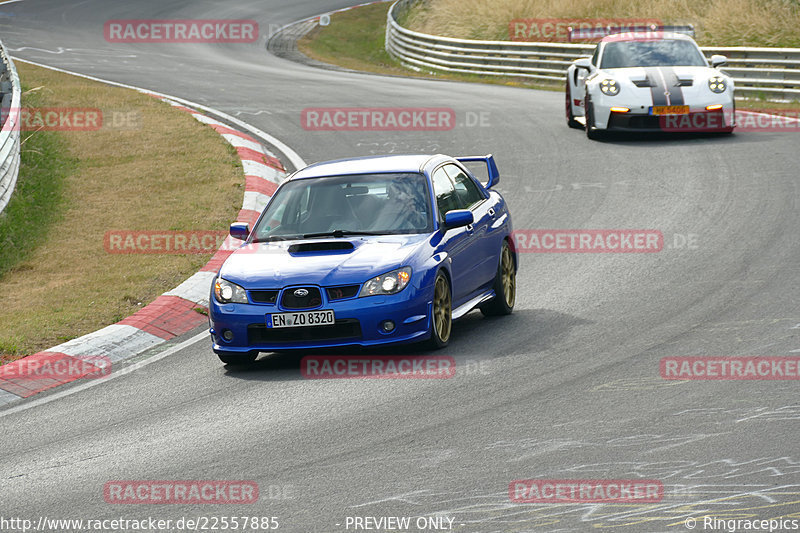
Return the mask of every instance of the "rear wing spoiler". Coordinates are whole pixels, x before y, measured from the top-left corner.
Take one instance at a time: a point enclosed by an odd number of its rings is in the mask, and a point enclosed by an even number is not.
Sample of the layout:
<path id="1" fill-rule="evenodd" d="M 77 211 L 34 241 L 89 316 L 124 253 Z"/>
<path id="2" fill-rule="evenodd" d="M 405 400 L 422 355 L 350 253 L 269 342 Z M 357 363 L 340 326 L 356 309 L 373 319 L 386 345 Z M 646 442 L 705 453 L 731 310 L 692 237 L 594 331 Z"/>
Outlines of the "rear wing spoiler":
<path id="1" fill-rule="evenodd" d="M 609 35 L 624 33 L 642 34 L 642 37 L 649 37 L 653 38 L 662 33 L 679 33 L 688 35 L 694 38 L 695 34 L 693 25 L 667 25 L 645 24 L 631 24 L 629 25 L 612 25 L 601 27 L 578 28 L 571 26 L 568 27 L 568 41 L 581 40 L 601 39 Z"/>
<path id="2" fill-rule="evenodd" d="M 461 163 L 476 162 L 482 162 L 487 165 L 488 177 L 488 181 L 484 186 L 488 189 L 492 187 L 498 183 L 500 175 L 496 163 L 492 154 L 489 154 L 484 156 L 472 156 L 456 157 L 455 159 Z"/>

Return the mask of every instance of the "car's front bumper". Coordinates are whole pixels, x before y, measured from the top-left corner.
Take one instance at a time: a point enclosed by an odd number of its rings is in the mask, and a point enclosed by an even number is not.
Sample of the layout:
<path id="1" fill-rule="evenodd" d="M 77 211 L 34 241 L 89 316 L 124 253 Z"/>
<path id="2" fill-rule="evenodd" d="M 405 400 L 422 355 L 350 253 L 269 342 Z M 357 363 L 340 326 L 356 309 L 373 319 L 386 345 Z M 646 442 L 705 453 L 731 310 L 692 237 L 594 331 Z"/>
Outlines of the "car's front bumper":
<path id="1" fill-rule="evenodd" d="M 733 127 L 735 107 L 731 90 L 721 94 L 711 96 L 710 91 L 700 91 L 698 87 L 684 89 L 684 102 L 679 105 L 689 105 L 689 114 L 661 115 L 651 115 L 653 102 L 648 89 L 638 89 L 634 91 L 623 89 L 618 96 L 604 95 L 598 91 L 592 94 L 591 101 L 595 129 L 604 130 L 629 131 L 654 131 L 697 132 L 726 130 Z M 628 112 L 613 111 L 614 108 L 627 108 Z M 723 106 L 714 110 L 707 110 L 708 106 Z"/>
<path id="2" fill-rule="evenodd" d="M 688 114 L 655 116 L 647 114 L 610 112 L 606 129 L 610 131 L 633 132 L 649 131 L 654 132 L 699 133 L 707 132 L 728 131 L 734 127 L 733 112 L 722 109 L 711 111 L 704 110 L 692 111 Z"/>
<path id="3" fill-rule="evenodd" d="M 214 351 L 218 353 L 236 353 L 263 352 L 294 349 L 307 349 L 357 345 L 364 346 L 405 343 L 424 340 L 430 335 L 431 297 L 427 295 L 427 291 L 413 290 L 409 287 L 396 295 L 355 298 L 327 302 L 315 310 L 330 309 L 334 311 L 336 323 L 332 326 L 315 326 L 291 328 L 268 328 L 266 318 L 268 314 L 306 310 L 281 309 L 276 305 L 248 304 L 218 304 L 212 297 L 209 309 L 210 329 Z M 386 333 L 381 329 L 385 320 L 392 320 L 396 326 L 392 332 Z M 229 342 L 222 337 L 226 330 L 234 335 Z"/>

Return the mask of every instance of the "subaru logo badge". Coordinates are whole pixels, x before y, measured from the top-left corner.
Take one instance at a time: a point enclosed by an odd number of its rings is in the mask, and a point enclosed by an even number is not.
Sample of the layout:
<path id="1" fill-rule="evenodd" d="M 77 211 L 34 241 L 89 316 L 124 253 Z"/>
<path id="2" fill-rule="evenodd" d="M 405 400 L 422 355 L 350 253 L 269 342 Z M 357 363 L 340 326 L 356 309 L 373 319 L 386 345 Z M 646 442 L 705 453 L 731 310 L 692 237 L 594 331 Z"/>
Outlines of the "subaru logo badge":
<path id="1" fill-rule="evenodd" d="M 294 296 L 299 298 L 303 298 L 307 296 L 308 296 L 309 292 L 307 289 L 301 288 L 294 291 Z"/>

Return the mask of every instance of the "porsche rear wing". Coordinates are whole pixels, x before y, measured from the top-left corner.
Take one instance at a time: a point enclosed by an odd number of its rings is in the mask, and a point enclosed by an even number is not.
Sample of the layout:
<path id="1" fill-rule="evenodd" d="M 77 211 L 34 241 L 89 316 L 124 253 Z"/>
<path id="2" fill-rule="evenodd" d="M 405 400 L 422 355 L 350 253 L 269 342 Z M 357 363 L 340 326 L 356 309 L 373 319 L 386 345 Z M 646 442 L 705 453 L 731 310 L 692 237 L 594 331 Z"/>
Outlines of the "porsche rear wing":
<path id="1" fill-rule="evenodd" d="M 567 27 L 568 41 L 578 40 L 601 39 L 609 35 L 624 33 L 642 34 L 644 38 L 649 35 L 654 37 L 658 34 L 662 33 L 679 33 L 688 35 L 694 38 L 695 34 L 693 25 L 671 25 L 639 24 L 581 28 L 576 28 L 572 26 Z"/>
<path id="2" fill-rule="evenodd" d="M 472 156 L 456 157 L 455 159 L 461 163 L 476 162 L 482 162 L 487 165 L 488 177 L 488 182 L 484 185 L 487 189 L 492 187 L 498 183 L 500 175 L 496 163 L 492 154 L 489 154 L 484 156 Z"/>

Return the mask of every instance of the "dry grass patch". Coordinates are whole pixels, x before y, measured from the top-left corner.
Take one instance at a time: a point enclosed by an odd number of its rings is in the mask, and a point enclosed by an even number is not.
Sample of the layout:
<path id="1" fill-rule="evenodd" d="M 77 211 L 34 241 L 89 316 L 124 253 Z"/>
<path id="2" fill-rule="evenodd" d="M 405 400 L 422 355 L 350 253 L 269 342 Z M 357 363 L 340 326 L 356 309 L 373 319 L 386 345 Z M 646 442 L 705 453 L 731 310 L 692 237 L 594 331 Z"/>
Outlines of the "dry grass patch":
<path id="1" fill-rule="evenodd" d="M 17 356 L 29 354 L 87 333 L 127 317 L 195 272 L 209 259 L 208 255 L 118 255 L 105 252 L 102 239 L 107 230 L 224 230 L 237 214 L 243 195 L 243 173 L 236 153 L 218 134 L 189 115 L 149 96 L 20 63 L 18 69 L 24 85 L 41 88 L 37 92 L 41 107 L 100 108 L 105 116 L 102 130 L 56 133 L 66 147 L 66 155 L 77 163 L 63 182 L 61 214 L 50 225 L 40 244 L 0 279 L 0 353 Z M 113 119 L 124 117 L 135 120 L 120 128 L 113 128 Z M 20 181 L 27 179 L 23 170 Z"/>
<path id="2" fill-rule="evenodd" d="M 421 32 L 459 38 L 501 40 L 509 40 L 509 22 L 515 19 L 529 18 L 655 18 L 671 24 L 691 23 L 695 26 L 698 43 L 707 46 L 765 46 L 800 47 L 800 3 L 794 0 L 712 0 L 708 2 L 681 0 L 666 2 L 655 0 L 455 0 L 431 0 L 415 5 L 405 19 L 407 27 Z"/>
<path id="3" fill-rule="evenodd" d="M 385 35 L 387 14 L 391 3 L 379 3 L 333 14 L 330 25 L 324 27 L 318 26 L 298 41 L 298 49 L 307 56 L 317 60 L 350 69 L 388 75 L 442 79 L 469 82 L 488 83 L 533 88 L 562 89 L 563 83 L 551 84 L 544 82 L 537 82 L 521 77 L 500 77 L 439 71 L 435 72 L 417 71 L 407 68 L 390 56 L 385 49 Z"/>

